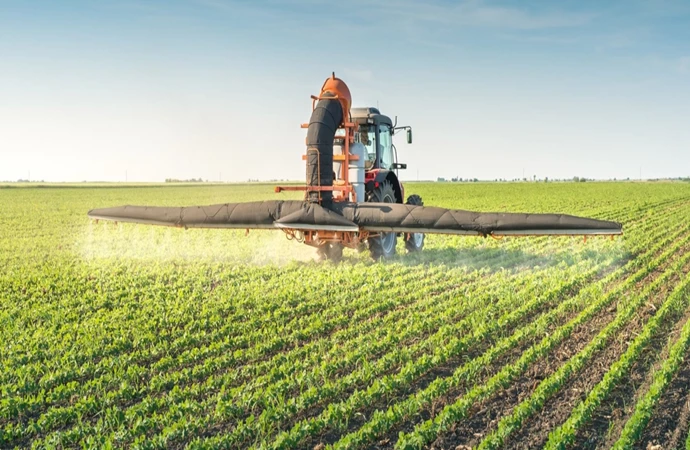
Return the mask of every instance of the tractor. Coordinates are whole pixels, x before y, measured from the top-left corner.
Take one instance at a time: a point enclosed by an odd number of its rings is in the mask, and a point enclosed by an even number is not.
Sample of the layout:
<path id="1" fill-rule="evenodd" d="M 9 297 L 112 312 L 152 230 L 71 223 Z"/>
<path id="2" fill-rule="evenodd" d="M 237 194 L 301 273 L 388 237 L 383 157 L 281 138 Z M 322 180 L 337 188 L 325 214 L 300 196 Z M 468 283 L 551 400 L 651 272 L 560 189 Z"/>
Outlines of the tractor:
<path id="1" fill-rule="evenodd" d="M 412 130 L 410 126 L 397 126 L 397 115 L 394 122 L 375 107 L 351 107 L 351 97 L 348 86 L 334 74 L 323 83 L 320 96 L 312 96 L 312 115 L 309 122 L 301 125 L 307 129 L 307 154 L 301 158 L 307 162 L 307 186 L 294 187 L 278 186 L 276 192 L 287 190 L 306 190 L 305 200 L 321 204 L 356 202 L 392 203 L 423 206 L 421 196 L 414 194 L 405 198 L 404 188 L 398 177 L 398 170 L 406 169 L 407 165 L 397 161 L 397 150 L 392 141 L 396 131 L 405 130 L 407 144 L 412 143 Z M 403 237 L 408 252 L 421 251 L 424 245 L 424 233 L 384 231 L 351 234 L 335 233 L 331 236 L 326 229 L 315 239 L 305 236 L 305 242 L 316 247 L 319 258 L 337 261 L 341 259 L 344 245 L 364 252 L 368 247 L 371 257 L 375 260 L 391 258 L 395 255 L 398 237 Z M 328 157 L 332 158 L 332 177 L 322 177 L 322 172 L 328 171 Z M 340 113 L 338 121 L 332 118 Z"/>
<path id="2" fill-rule="evenodd" d="M 378 109 L 373 107 L 351 108 L 351 121 L 358 125 L 358 131 L 355 136 L 355 141 L 363 145 L 365 149 L 365 202 L 394 203 L 404 203 L 414 205 L 423 205 L 420 195 L 412 194 L 405 199 L 405 190 L 398 176 L 398 171 L 407 168 L 406 164 L 398 162 L 397 150 L 393 142 L 393 137 L 398 130 L 406 130 L 406 140 L 407 144 L 412 144 L 412 131 L 410 126 L 397 126 L 397 116 L 394 124 L 387 115 L 382 115 Z M 383 232 L 376 236 L 370 236 L 367 241 L 371 256 L 375 259 L 392 257 L 396 252 L 397 236 L 403 235 L 407 252 L 421 251 L 424 244 L 424 233 L 407 233 Z"/>

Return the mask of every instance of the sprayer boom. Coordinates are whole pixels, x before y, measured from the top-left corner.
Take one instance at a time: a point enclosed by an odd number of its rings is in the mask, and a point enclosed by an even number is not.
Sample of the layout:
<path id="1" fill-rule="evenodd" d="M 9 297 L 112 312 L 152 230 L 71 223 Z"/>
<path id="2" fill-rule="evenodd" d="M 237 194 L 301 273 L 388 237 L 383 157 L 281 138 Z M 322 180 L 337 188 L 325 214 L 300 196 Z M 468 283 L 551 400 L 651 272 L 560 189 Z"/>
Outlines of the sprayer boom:
<path id="1" fill-rule="evenodd" d="M 397 153 L 392 145 L 392 137 L 397 129 L 406 129 L 408 143 L 412 142 L 411 127 L 398 127 L 376 108 L 352 108 L 352 97 L 346 84 L 333 74 L 324 83 L 318 96 L 312 96 L 312 112 L 309 122 L 301 126 L 307 129 L 306 152 L 302 157 L 306 164 L 306 184 L 299 186 L 276 186 L 275 191 L 304 191 L 303 201 L 268 201 L 184 207 L 123 206 L 90 210 L 88 216 L 93 219 L 190 228 L 226 228 L 282 230 L 291 238 L 318 248 L 323 258 L 340 259 L 343 247 L 356 248 L 367 242 L 373 258 L 388 258 L 395 254 L 397 236 L 403 235 L 408 252 L 422 250 L 425 234 L 451 234 L 473 236 L 518 236 L 619 235 L 623 232 L 621 223 L 559 214 L 485 213 L 425 206 L 418 195 L 410 195 L 404 201 L 404 188 L 397 176 L 397 171 L 407 166 L 397 162 Z"/>

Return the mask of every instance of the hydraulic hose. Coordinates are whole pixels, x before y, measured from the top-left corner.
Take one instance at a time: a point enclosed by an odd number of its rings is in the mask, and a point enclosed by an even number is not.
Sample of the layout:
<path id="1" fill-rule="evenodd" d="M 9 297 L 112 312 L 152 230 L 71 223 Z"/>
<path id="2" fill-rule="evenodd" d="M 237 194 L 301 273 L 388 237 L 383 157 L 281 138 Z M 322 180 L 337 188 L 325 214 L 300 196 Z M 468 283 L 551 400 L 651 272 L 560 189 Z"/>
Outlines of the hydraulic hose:
<path id="1" fill-rule="evenodd" d="M 306 179 L 308 186 L 333 186 L 333 143 L 336 132 L 343 120 L 343 106 L 337 98 L 323 98 L 336 96 L 330 92 L 323 92 L 312 113 L 309 122 L 306 141 L 307 147 Z M 332 203 L 333 196 L 332 191 L 307 190 L 307 201 L 318 204 L 320 198 L 322 206 L 329 208 Z"/>

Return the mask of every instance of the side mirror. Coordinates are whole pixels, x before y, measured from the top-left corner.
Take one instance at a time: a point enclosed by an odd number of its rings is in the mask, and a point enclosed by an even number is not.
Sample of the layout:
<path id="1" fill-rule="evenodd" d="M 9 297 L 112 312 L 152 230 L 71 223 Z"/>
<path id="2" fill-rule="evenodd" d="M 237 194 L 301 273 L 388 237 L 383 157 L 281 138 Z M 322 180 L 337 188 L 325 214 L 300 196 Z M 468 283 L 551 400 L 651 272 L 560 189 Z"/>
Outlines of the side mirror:
<path id="1" fill-rule="evenodd" d="M 405 163 L 393 163 L 392 166 L 393 169 L 407 169 L 407 164 Z"/>
<path id="2" fill-rule="evenodd" d="M 407 139 L 407 143 L 410 144 L 412 143 L 412 132 L 411 128 L 408 128 L 406 134 Z"/>

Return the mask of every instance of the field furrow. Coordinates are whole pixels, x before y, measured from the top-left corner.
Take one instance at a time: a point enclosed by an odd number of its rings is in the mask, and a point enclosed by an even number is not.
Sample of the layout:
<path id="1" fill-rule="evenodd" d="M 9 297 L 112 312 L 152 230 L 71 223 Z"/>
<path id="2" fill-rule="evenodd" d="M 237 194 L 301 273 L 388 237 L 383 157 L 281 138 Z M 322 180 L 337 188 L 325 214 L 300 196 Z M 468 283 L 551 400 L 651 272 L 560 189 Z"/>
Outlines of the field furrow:
<path id="1" fill-rule="evenodd" d="M 571 410 L 595 385 L 605 374 L 609 361 L 618 359 L 624 352 L 628 343 L 644 328 L 645 324 L 664 303 L 666 297 L 672 289 L 682 279 L 673 268 L 673 273 L 656 291 L 641 293 L 646 297 L 643 306 L 626 326 L 614 336 L 606 346 L 594 354 L 591 360 L 580 365 L 580 372 L 570 374 L 567 381 L 560 386 L 554 397 L 544 401 L 542 392 L 548 392 L 549 379 L 544 380 L 537 389 L 530 399 L 522 403 L 518 408 L 527 409 L 536 409 L 531 405 L 543 403 L 537 408 L 543 414 L 530 422 L 531 417 L 522 411 L 516 410 L 498 424 L 498 429 L 481 442 L 480 448 L 497 448 L 501 445 L 511 448 L 518 448 L 528 443 L 530 447 L 538 447 L 544 445 L 551 429 L 564 421 L 567 417 L 567 411 Z M 666 336 L 677 317 L 671 315 L 662 322 L 653 345 L 644 349 L 648 356 L 662 348 Z M 576 446 L 590 445 L 591 441 L 577 443 Z M 513 436 L 510 432 L 515 429 L 521 430 Z M 592 432 L 594 428 L 588 428 L 587 433 Z M 637 367 L 643 370 L 638 363 Z"/>
<path id="2" fill-rule="evenodd" d="M 412 420 L 416 420 L 419 409 L 423 404 L 436 409 L 438 404 L 433 397 L 421 396 L 424 391 L 420 391 L 402 405 L 390 408 L 383 414 L 375 413 L 375 420 L 371 423 L 366 424 L 357 432 L 351 434 L 336 445 L 345 448 L 356 445 L 361 445 L 363 438 L 368 440 L 375 436 L 381 437 L 383 431 L 392 429 L 400 418 L 406 417 Z M 599 282 L 602 286 L 592 285 L 572 298 L 544 317 L 544 323 L 540 324 L 545 329 L 541 333 L 546 334 L 552 332 L 547 326 L 551 326 L 568 317 L 573 317 L 578 310 L 575 305 L 585 305 L 587 300 L 591 301 L 603 292 L 602 287 L 615 282 L 621 274 L 639 265 L 644 265 L 646 258 L 642 257 L 635 260 Z M 434 385 L 440 388 L 439 394 L 448 397 L 448 392 L 456 388 L 457 383 L 465 379 L 474 380 L 475 372 L 464 372 L 462 366 L 456 375 L 450 378 L 450 383 L 442 383 L 440 379 L 435 381 Z M 647 262 L 656 256 L 652 263 L 663 261 L 678 248 L 665 249 L 665 243 L 661 242 L 647 254 Z M 486 353 L 484 358 L 477 360 L 479 368 L 490 367 L 494 358 L 502 354 L 498 351 Z M 501 343 L 511 348 L 521 342 L 524 329 L 512 336 Z M 647 268 L 639 270 L 628 284 L 619 285 L 613 293 L 619 292 L 634 281 L 642 278 L 648 274 Z M 614 298 L 612 293 L 607 293 L 603 300 L 610 301 Z M 593 314 L 597 314 L 603 306 L 599 304 L 599 308 Z M 498 345 L 493 350 L 499 350 L 502 345 Z M 674 236 L 672 234 L 667 241 L 670 242 Z M 394 429 L 404 428 L 403 424 Z M 463 376 L 456 376 L 464 373 L 469 373 Z M 458 385 L 457 390 L 463 390 Z"/>
<path id="3" fill-rule="evenodd" d="M 458 209 L 563 213 L 623 222 L 625 235 L 614 239 L 553 236 L 497 239 L 443 235 L 427 235 L 424 251 L 407 254 L 400 238 L 397 257 L 374 263 L 366 253 L 346 250 L 341 264 L 314 262 L 313 249 L 287 240 L 282 232 L 183 229 L 89 222 L 84 212 L 99 205 L 135 204 L 194 205 L 276 198 L 269 185 L 59 187 L 0 189 L 0 362 L 0 448 L 131 448 L 135 449 L 334 448 L 644 448 L 657 445 L 690 446 L 690 399 L 688 395 L 690 331 L 690 184 L 682 183 L 409 183 L 429 204 Z M 40 215 L 46 204 L 55 205 L 50 214 Z"/>
<path id="4" fill-rule="evenodd" d="M 688 371 L 687 356 L 690 343 L 690 310 L 679 322 L 680 327 L 662 355 L 662 362 L 651 374 L 651 381 L 643 385 L 634 405 L 634 412 L 627 419 L 612 448 L 621 449 L 634 447 L 645 448 L 663 443 L 666 448 L 678 448 L 688 428 L 690 416 L 690 410 L 688 386 Z"/>
<path id="5" fill-rule="evenodd" d="M 526 371 L 532 363 L 551 351 L 563 340 L 570 337 L 573 330 L 579 325 L 588 321 L 604 306 L 614 299 L 610 294 L 605 300 L 596 303 L 597 309 L 590 307 L 582 314 L 547 337 L 537 345 L 529 349 L 516 363 L 506 367 L 485 384 L 476 387 L 454 403 L 446 406 L 439 414 L 417 426 L 413 432 L 401 435 L 398 445 L 403 446 L 419 446 L 424 445 L 436 439 L 438 433 L 446 430 L 458 420 L 466 416 L 475 402 L 486 400 L 493 394 L 499 390 L 510 386 L 515 379 Z M 643 297 L 638 297 L 638 301 L 628 304 L 618 315 L 616 320 L 607 326 L 587 348 L 580 358 L 573 361 L 583 364 L 592 354 L 596 350 L 605 344 L 611 334 L 617 332 L 630 318 L 643 301 Z M 557 373 L 554 379 L 555 386 L 559 384 L 564 376 L 570 375 L 570 368 Z M 643 280 L 649 271 L 646 267 L 636 274 Z M 634 277 L 625 280 L 631 285 L 638 280 Z M 665 278 L 657 278 L 654 283 L 659 284 L 663 282 Z"/>

